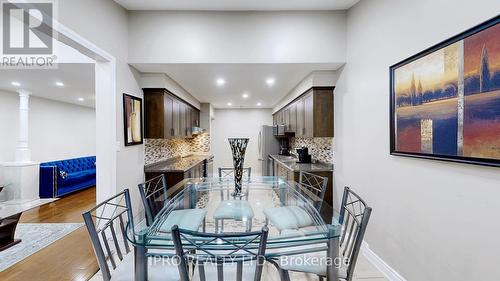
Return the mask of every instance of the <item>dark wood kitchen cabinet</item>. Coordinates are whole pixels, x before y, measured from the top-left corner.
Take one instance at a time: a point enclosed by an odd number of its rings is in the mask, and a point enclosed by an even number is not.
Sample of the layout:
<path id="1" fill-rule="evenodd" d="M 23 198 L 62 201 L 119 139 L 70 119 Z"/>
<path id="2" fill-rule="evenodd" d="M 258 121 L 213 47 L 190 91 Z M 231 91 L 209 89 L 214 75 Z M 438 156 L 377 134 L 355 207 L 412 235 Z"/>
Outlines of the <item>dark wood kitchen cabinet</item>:
<path id="1" fill-rule="evenodd" d="M 193 129 L 192 131 L 193 125 L 193 121 L 192 119 L 193 115 L 192 111 L 193 111 L 191 108 L 186 106 L 185 117 L 186 115 L 186 120 L 185 133 L 186 137 L 190 138 L 193 137 Z"/>
<path id="2" fill-rule="evenodd" d="M 287 129 L 288 127 L 288 132 L 293 132 L 295 133 L 297 129 L 297 113 L 296 106 L 295 104 L 291 104 L 288 108 L 288 120 L 287 125 L 288 123 Z"/>
<path id="3" fill-rule="evenodd" d="M 148 94 L 144 93 L 144 120 L 145 126 L 144 130 L 145 138 L 164 138 L 168 135 L 165 131 L 167 128 L 163 115 L 165 107 L 164 100 L 164 90 L 152 91 L 154 90 L 148 92 Z M 161 119 L 160 116 L 160 112 L 161 114 Z"/>
<path id="4" fill-rule="evenodd" d="M 191 117 L 192 127 L 200 127 L 200 111 L 196 110 L 191 110 Z"/>
<path id="5" fill-rule="evenodd" d="M 295 102 L 296 112 L 296 127 L 295 136 L 298 137 L 303 137 L 305 134 L 305 129 L 304 110 L 304 99 L 299 99 Z"/>
<path id="6" fill-rule="evenodd" d="M 205 172 L 206 168 L 206 161 L 200 161 L 200 162 L 188 170 L 184 171 L 166 171 L 162 172 L 158 171 L 152 172 L 146 171 L 145 176 L 146 180 L 150 180 L 163 174 L 166 177 L 167 187 L 171 187 L 175 185 L 185 179 L 192 178 L 198 178 L 207 176 Z"/>
<path id="7" fill-rule="evenodd" d="M 172 104 L 173 104 L 172 115 L 171 119 L 173 123 L 172 127 L 173 127 L 171 138 L 175 138 L 180 136 L 181 116 L 181 104 L 179 101 L 175 100 L 174 100 Z M 168 118 L 170 116 L 167 116 L 164 118 Z"/>
<path id="8" fill-rule="evenodd" d="M 273 119 L 278 124 L 284 124 L 286 132 L 294 132 L 296 137 L 334 137 L 334 98 L 333 93 L 334 87 L 313 87 L 304 93 L 299 97 L 273 115 Z"/>
<path id="9" fill-rule="evenodd" d="M 182 104 L 180 104 L 180 109 L 179 118 L 180 122 L 179 129 L 179 133 L 178 137 L 184 138 L 187 137 L 187 127 L 186 116 L 186 112 L 187 110 L 186 105 Z"/>
<path id="10" fill-rule="evenodd" d="M 272 176 L 280 177 L 288 181 L 293 181 L 298 183 L 300 180 L 300 171 L 296 171 L 292 170 L 282 163 L 274 159 L 273 163 L 274 167 L 273 169 L 274 173 Z M 320 176 L 328 178 L 327 186 L 325 194 L 324 201 L 328 203 L 331 207 L 333 202 L 333 171 L 307 171 L 310 173 Z"/>
<path id="11" fill-rule="evenodd" d="M 197 127 L 199 123 L 199 110 L 178 98 L 165 89 L 152 89 L 148 88 L 143 90 L 144 92 L 144 100 L 145 138 L 188 138 L 192 137 L 192 127 Z"/>
<path id="12" fill-rule="evenodd" d="M 303 122 L 304 126 L 302 132 L 303 132 L 302 137 L 312 137 L 314 136 L 313 132 L 314 128 L 314 98 L 313 93 L 310 93 L 305 96 L 303 100 L 304 108 L 304 114 L 303 116 L 304 120 Z"/>

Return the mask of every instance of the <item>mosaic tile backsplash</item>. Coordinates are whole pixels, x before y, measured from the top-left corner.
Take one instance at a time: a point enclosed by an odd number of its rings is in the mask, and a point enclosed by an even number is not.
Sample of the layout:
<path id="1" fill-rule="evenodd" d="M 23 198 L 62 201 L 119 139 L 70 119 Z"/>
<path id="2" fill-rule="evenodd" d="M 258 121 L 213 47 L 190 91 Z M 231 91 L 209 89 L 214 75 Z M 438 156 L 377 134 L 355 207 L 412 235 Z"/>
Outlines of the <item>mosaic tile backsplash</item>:
<path id="1" fill-rule="evenodd" d="M 295 153 L 295 148 L 299 148 L 305 146 L 309 148 L 309 152 L 312 156 L 312 158 L 323 162 L 333 164 L 333 138 L 322 138 L 316 137 L 318 138 L 291 138 L 290 146 Z"/>
<path id="2" fill-rule="evenodd" d="M 177 157 L 182 157 L 190 154 L 203 153 L 209 153 L 210 149 L 210 135 L 206 133 L 195 136 L 196 137 L 189 139 L 144 139 L 145 149 L 145 165 L 147 165 Z"/>

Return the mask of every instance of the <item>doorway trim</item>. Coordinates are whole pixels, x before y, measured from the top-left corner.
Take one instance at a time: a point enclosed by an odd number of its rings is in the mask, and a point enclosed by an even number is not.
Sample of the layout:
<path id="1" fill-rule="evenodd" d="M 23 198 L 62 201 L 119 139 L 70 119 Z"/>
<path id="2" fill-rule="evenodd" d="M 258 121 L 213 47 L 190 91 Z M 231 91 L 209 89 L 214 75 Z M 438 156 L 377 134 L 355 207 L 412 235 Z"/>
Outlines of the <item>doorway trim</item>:
<path id="1" fill-rule="evenodd" d="M 54 19 L 53 24 L 53 29 L 56 40 L 71 47 L 95 61 L 95 87 L 96 111 L 96 202 L 100 202 L 116 193 L 116 166 L 117 152 L 119 148 L 119 143 L 117 143 L 116 124 L 116 58 L 110 54 Z"/>

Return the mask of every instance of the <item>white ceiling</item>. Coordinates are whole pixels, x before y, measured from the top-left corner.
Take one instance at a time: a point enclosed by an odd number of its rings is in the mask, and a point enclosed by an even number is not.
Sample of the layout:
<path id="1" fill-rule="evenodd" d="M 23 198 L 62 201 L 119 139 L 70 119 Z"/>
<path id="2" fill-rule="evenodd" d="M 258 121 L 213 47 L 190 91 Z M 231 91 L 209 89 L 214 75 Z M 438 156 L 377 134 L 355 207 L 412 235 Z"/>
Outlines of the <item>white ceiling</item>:
<path id="1" fill-rule="evenodd" d="M 131 64 L 143 73 L 164 73 L 174 80 L 201 102 L 209 102 L 216 108 L 256 108 L 259 101 L 262 108 L 272 108 L 308 75 L 314 70 L 336 70 L 342 65 L 330 63 L 293 63 L 288 64 Z M 225 86 L 220 87 L 215 83 L 218 78 L 223 78 L 226 82 Z M 269 87 L 265 80 L 272 77 L 275 81 L 274 87 Z M 243 93 L 250 95 L 247 99 L 242 98 Z M 231 106 L 226 105 L 230 102 Z"/>
<path id="2" fill-rule="evenodd" d="M 344 10 L 349 9 L 360 0 L 211 0 L 207 1 L 191 0 L 114 0 L 119 4 L 129 10 L 197 10 L 220 11 L 270 11 L 293 10 Z"/>
<path id="3" fill-rule="evenodd" d="M 18 89 L 23 89 L 31 91 L 32 95 L 58 101 L 90 107 L 95 107 L 95 85 L 94 64 L 88 64 L 81 63 L 77 64 L 59 64 L 57 69 L 39 69 L 41 70 L 29 69 L 22 70 L 14 69 L 0 69 L 0 90 L 14 92 Z M 16 87 L 11 84 L 13 81 L 21 83 L 21 87 Z M 59 82 L 65 83 L 63 87 L 59 87 L 54 83 Z M 83 102 L 79 101 L 78 98 L 84 98 Z"/>

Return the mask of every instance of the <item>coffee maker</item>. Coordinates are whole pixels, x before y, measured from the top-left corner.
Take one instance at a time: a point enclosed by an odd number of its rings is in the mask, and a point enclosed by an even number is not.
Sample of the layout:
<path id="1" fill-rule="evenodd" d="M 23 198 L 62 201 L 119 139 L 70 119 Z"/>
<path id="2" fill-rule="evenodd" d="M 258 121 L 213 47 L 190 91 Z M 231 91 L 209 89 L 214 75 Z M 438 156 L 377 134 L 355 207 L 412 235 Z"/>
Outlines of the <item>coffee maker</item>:
<path id="1" fill-rule="evenodd" d="M 301 147 L 303 148 L 296 149 L 298 155 L 299 161 L 296 162 L 298 163 L 311 163 L 311 156 L 308 152 L 308 148 L 306 147 Z"/>
<path id="2" fill-rule="evenodd" d="M 289 139 L 287 138 L 280 138 L 279 144 L 280 143 L 279 155 L 288 156 L 290 155 Z"/>

